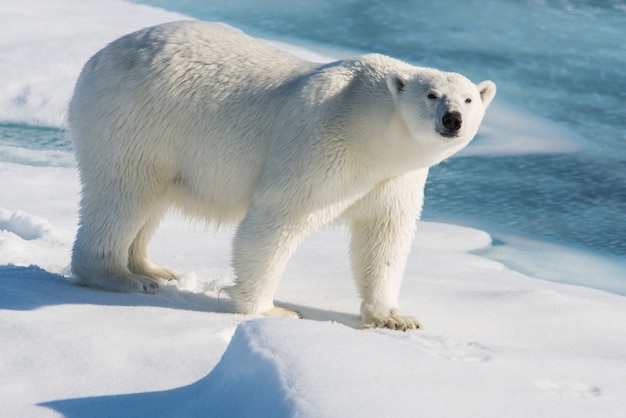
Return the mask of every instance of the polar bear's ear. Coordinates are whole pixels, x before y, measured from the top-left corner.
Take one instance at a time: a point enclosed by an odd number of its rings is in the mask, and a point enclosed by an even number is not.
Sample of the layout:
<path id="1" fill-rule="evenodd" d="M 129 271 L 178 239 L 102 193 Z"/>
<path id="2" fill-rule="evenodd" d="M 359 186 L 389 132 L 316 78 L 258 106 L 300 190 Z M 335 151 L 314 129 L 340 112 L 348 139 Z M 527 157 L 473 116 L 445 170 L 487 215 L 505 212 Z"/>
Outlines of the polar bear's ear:
<path id="1" fill-rule="evenodd" d="M 406 86 L 406 80 L 399 74 L 395 72 L 391 72 L 387 75 L 386 80 L 388 88 L 394 97 L 395 97 L 400 93 L 404 91 Z"/>
<path id="2" fill-rule="evenodd" d="M 495 83 L 489 80 L 486 80 L 481 82 L 477 85 L 482 101 L 484 107 L 486 108 L 490 103 L 494 97 L 496 93 L 496 87 Z"/>

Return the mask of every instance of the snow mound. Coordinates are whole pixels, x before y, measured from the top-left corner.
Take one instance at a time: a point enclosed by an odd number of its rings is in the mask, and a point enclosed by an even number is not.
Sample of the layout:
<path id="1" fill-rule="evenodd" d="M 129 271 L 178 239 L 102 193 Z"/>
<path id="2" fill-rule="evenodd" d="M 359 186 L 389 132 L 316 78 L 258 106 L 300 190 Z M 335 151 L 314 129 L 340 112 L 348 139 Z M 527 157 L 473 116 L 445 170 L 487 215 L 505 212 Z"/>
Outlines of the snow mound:
<path id="1" fill-rule="evenodd" d="M 359 331 L 335 323 L 281 319 L 257 319 L 240 324 L 222 360 L 207 377 L 196 384 L 198 396 L 211 404 L 209 410 L 217 416 L 251 416 L 346 417 L 360 410 L 360 416 L 374 417 L 389 416 L 521 416 L 524 411 L 533 417 L 551 411 L 554 393 L 573 398 L 601 397 L 601 389 L 592 383 L 583 381 L 550 379 L 543 374 L 567 374 L 571 365 L 580 366 L 579 373 L 588 367 L 574 359 L 572 365 L 561 358 L 558 366 L 550 365 L 556 358 L 539 356 L 535 353 L 517 353 L 516 358 L 499 355 L 497 347 L 488 347 L 472 341 L 455 341 L 451 338 L 429 333 L 399 333 L 391 331 Z M 528 371 L 519 368 L 529 360 L 536 362 Z M 526 391 L 526 403 L 519 403 L 520 390 Z M 189 409 L 183 415 L 196 416 L 199 410 Z M 577 409 L 572 403 L 572 413 Z"/>
<path id="2" fill-rule="evenodd" d="M 52 225 L 44 219 L 39 217 L 33 216 L 19 210 L 13 212 L 0 208 L 0 231 L 14 234 L 24 240 L 49 239 L 54 235 Z"/>
<path id="3" fill-rule="evenodd" d="M 35 263 L 54 272 L 59 272 L 65 269 L 64 261 L 59 266 L 59 261 L 68 250 L 70 238 L 66 232 L 58 230 L 46 219 L 33 215 L 21 210 L 11 211 L 0 207 L 0 264 L 14 264 L 20 266 L 28 266 Z"/>
<path id="4" fill-rule="evenodd" d="M 207 376 L 190 385 L 165 391 L 53 401 L 42 405 L 55 410 L 68 417 L 92 416 L 99 417 L 116 415 L 201 417 L 206 416 L 240 417 L 244 416 L 275 417 L 382 417 L 444 416 L 449 417 L 482 416 L 585 416 L 586 412 L 608 417 L 619 395 L 614 394 L 605 399 L 602 407 L 591 400 L 604 397 L 603 388 L 594 381 L 604 372 L 610 374 L 616 360 L 607 358 L 588 361 L 582 357 L 508 347 L 488 346 L 471 341 L 458 341 L 448 336 L 423 332 L 403 333 L 381 330 L 359 331 L 336 323 L 289 319 L 263 318 L 244 322 L 239 325 L 222 359 Z"/>

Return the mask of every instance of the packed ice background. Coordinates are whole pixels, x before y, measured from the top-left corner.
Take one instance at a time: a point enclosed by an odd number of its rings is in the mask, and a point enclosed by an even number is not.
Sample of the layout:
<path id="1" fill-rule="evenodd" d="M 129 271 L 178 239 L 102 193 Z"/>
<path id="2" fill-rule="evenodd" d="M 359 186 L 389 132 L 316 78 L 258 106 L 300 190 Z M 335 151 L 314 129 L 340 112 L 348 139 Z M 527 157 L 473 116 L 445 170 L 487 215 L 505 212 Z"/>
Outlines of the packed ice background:
<path id="1" fill-rule="evenodd" d="M 0 3 L 0 333 L 0 403 L 6 416 L 372 416 L 525 416 L 620 417 L 626 407 L 626 292 L 626 148 L 625 77 L 626 8 L 620 1 L 439 1 L 435 2 L 293 1 L 165 1 L 25 0 Z M 475 142 L 460 155 L 433 169 L 426 193 L 426 207 L 405 277 L 401 305 L 426 325 L 419 334 L 356 330 L 358 301 L 347 259 L 347 235 L 342 228 L 325 229 L 307 239 L 290 264 L 277 298 L 303 313 L 306 320 L 257 319 L 229 313 L 229 301 L 218 291 L 234 279 L 228 263 L 232 228 L 216 230 L 171 214 L 164 222 L 150 251 L 154 259 L 183 274 L 179 284 L 165 284 L 157 295 L 115 294 L 74 286 L 68 267 L 77 219 L 79 185 L 70 141 L 65 132 L 65 109 L 81 66 L 93 53 L 117 37 L 141 27 L 182 18 L 222 21 L 261 37 L 304 58 L 320 62 L 365 52 L 381 52 L 416 64 L 464 73 L 475 81 L 490 78 L 498 84 L 498 95 Z"/>

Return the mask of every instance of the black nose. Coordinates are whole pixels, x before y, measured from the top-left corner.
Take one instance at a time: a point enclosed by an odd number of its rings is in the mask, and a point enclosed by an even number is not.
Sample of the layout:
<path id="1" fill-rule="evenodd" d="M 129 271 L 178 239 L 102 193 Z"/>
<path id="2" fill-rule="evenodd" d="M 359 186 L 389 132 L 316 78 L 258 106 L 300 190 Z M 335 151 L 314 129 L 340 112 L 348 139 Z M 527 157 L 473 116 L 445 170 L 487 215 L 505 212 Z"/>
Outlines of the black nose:
<path id="1" fill-rule="evenodd" d="M 445 128 L 450 131 L 457 131 L 461 128 L 462 122 L 462 115 L 456 111 L 451 111 L 453 112 L 448 112 L 444 115 L 442 119 L 442 123 Z"/>

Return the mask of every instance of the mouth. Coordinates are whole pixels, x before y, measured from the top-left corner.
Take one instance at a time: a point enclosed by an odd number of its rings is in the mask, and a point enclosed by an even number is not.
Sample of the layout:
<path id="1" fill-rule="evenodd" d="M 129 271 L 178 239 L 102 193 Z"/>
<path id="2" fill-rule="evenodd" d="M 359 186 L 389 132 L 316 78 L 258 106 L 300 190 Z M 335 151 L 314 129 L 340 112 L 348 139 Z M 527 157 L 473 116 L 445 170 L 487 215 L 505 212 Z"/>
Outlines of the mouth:
<path id="1" fill-rule="evenodd" d="M 457 132 L 452 132 L 440 131 L 442 132 L 438 132 L 440 136 L 447 138 L 455 138 L 459 137 L 459 133 Z"/>

